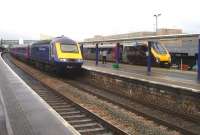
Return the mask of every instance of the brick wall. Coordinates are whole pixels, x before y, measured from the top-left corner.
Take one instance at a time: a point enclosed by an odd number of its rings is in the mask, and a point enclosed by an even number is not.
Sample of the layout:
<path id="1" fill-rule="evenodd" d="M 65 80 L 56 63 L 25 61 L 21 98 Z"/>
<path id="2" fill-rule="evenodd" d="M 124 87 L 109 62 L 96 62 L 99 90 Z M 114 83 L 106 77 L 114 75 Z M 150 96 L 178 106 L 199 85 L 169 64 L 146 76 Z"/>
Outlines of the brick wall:
<path id="1" fill-rule="evenodd" d="M 150 105 L 153 107 L 158 108 L 162 108 L 166 110 L 166 111 L 178 113 L 181 115 L 192 117 L 196 119 L 200 120 L 200 93 L 193 92 L 191 91 L 178 88 L 168 87 L 170 86 L 164 86 L 157 84 L 153 84 L 148 82 L 144 82 L 139 80 L 134 80 L 132 79 L 115 76 L 94 71 L 85 71 L 85 76 L 84 80 L 88 83 L 97 87 L 129 98 L 134 101 L 136 101 L 143 104 Z"/>

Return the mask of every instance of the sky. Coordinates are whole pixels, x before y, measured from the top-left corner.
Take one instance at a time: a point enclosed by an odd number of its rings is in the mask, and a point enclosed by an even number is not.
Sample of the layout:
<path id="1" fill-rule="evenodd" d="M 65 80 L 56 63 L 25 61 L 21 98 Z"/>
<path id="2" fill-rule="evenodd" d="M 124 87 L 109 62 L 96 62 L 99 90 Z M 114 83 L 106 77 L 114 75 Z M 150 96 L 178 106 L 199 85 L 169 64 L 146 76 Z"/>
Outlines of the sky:
<path id="1" fill-rule="evenodd" d="M 124 33 L 142 31 L 155 31 L 155 17 L 152 15 L 161 13 L 161 15 L 158 19 L 158 28 L 177 28 L 182 29 L 186 33 L 200 33 L 200 0 L 0 0 L 0 33 L 8 33 L 12 36 L 18 35 L 23 38 L 34 39 L 38 39 L 41 33 L 52 36 L 64 35 L 76 40 L 82 41 L 85 38 L 93 37 L 95 35 L 107 35 Z"/>

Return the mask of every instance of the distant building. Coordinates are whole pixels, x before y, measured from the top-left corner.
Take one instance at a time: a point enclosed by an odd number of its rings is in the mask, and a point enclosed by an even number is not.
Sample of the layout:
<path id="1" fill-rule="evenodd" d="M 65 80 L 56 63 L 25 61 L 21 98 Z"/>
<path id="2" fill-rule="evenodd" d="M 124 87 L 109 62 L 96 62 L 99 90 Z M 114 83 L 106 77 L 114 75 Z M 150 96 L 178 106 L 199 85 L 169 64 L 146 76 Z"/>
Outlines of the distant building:
<path id="1" fill-rule="evenodd" d="M 144 37 L 155 36 L 170 35 L 174 35 L 174 37 L 170 38 L 165 38 L 157 39 L 161 42 L 160 43 L 166 46 L 170 53 L 184 53 L 188 55 L 189 56 L 194 56 L 197 54 L 198 46 L 198 38 L 196 35 L 190 34 L 186 34 L 180 29 L 166 29 L 162 28 L 164 29 L 158 29 L 158 31 L 156 32 L 150 32 L 146 31 L 142 32 L 138 32 L 122 34 L 111 35 L 105 36 L 97 35 L 92 38 L 88 38 L 83 41 L 86 42 L 93 42 L 98 41 L 115 40 L 124 39 L 128 39 L 133 38 L 131 39 L 143 38 L 139 40 L 142 41 L 146 41 L 148 40 Z M 182 35 L 182 34 L 186 36 L 175 36 L 178 35 Z"/>
<path id="2" fill-rule="evenodd" d="M 19 44 L 19 40 L 1 40 L 1 44 L 4 45 L 4 44 L 7 45 L 15 45 Z M 37 41 L 38 40 L 23 40 L 23 43 L 26 44 L 30 44 Z"/>
<path id="3" fill-rule="evenodd" d="M 149 36 L 164 35 L 179 34 L 183 34 L 182 30 L 180 29 L 166 29 L 162 28 L 164 29 L 158 29 L 158 31 L 156 32 L 152 32 L 148 31 L 138 32 L 128 33 L 122 34 L 110 35 L 106 36 L 96 35 L 92 38 L 87 38 L 83 41 L 89 41 L 104 40 L 119 39 L 125 38 L 129 38 L 142 37 Z"/>
<path id="4" fill-rule="evenodd" d="M 53 36 L 48 35 L 44 34 L 40 34 L 40 40 L 46 40 L 54 38 L 53 37 Z"/>
<path id="5" fill-rule="evenodd" d="M 158 29 L 158 31 L 153 34 L 157 35 L 165 35 L 178 34 L 183 34 L 182 29 L 171 29 L 161 28 L 163 29 Z"/>

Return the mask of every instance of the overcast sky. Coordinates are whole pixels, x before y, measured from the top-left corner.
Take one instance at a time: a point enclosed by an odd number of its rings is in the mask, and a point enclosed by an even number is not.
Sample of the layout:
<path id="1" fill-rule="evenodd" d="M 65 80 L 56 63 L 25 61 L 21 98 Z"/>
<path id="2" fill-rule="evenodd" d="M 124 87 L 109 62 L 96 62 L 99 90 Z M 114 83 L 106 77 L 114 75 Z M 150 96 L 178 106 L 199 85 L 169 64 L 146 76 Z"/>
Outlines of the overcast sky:
<path id="1" fill-rule="evenodd" d="M 158 19 L 158 28 L 181 28 L 187 33 L 200 33 L 200 0 L 0 0 L 0 32 L 18 33 L 21 36 L 25 36 L 33 38 L 38 38 L 40 33 L 54 36 L 59 35 L 65 35 L 76 40 L 81 40 L 85 38 L 91 37 L 94 35 L 105 35 L 141 31 L 151 31 L 155 30 L 155 19 L 152 15 L 159 13 L 163 14 Z"/>

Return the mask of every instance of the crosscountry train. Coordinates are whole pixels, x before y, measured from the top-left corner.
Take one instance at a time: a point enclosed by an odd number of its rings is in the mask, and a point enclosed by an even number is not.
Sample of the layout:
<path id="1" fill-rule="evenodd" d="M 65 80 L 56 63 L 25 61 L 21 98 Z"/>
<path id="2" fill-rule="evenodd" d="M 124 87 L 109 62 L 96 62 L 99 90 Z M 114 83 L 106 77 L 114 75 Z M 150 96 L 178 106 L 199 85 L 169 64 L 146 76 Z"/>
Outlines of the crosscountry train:
<path id="1" fill-rule="evenodd" d="M 135 42 L 131 43 L 124 43 L 124 44 L 119 46 L 120 50 L 120 61 L 123 63 L 141 65 L 145 65 L 147 64 L 147 60 L 148 42 Z M 171 57 L 167 49 L 162 45 L 158 42 L 154 41 L 152 45 L 151 50 L 152 62 L 153 66 L 158 66 L 169 67 L 171 63 Z M 116 44 L 109 43 L 105 43 L 103 44 L 99 44 L 99 50 L 101 55 L 101 52 L 104 50 L 108 51 L 107 52 L 107 60 L 111 62 L 114 62 L 115 60 L 115 54 Z M 84 59 L 93 60 L 95 60 L 96 56 L 96 45 L 94 44 L 83 44 L 83 49 Z M 102 59 L 100 55 L 99 58 L 100 60 Z"/>
<path id="2" fill-rule="evenodd" d="M 83 63 L 82 55 L 79 44 L 78 44 L 74 41 L 66 37 L 62 36 L 63 37 L 57 37 L 50 40 L 42 40 L 37 42 L 30 45 L 16 45 L 10 48 L 10 52 L 13 56 L 30 63 L 32 63 L 36 65 L 36 67 L 42 68 L 46 70 L 50 69 L 54 69 L 57 71 L 61 72 L 68 68 L 71 69 L 80 69 Z"/>

